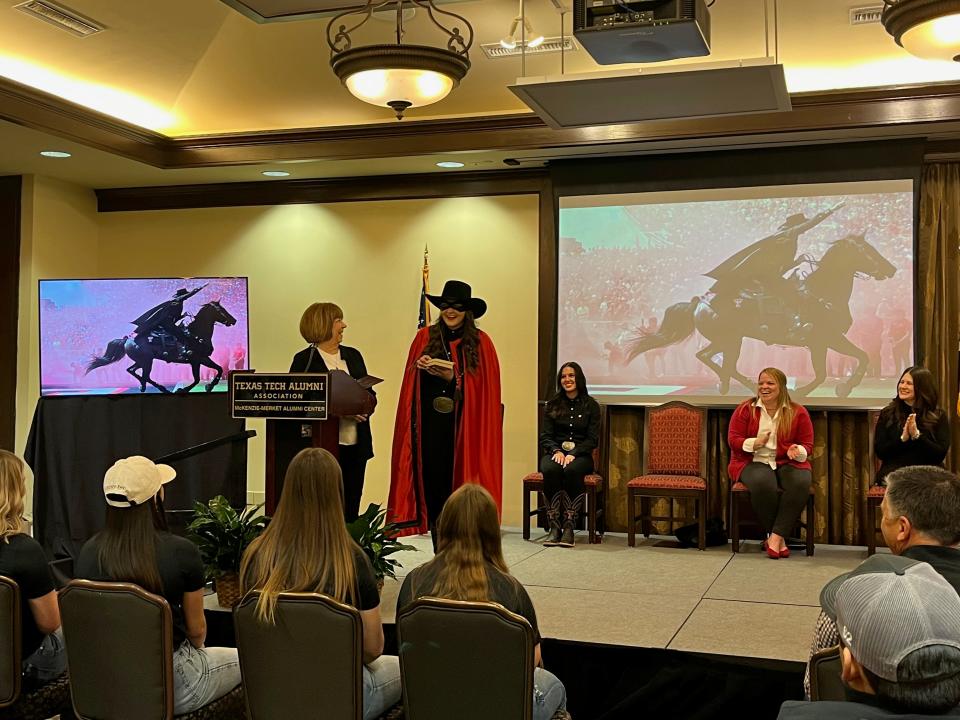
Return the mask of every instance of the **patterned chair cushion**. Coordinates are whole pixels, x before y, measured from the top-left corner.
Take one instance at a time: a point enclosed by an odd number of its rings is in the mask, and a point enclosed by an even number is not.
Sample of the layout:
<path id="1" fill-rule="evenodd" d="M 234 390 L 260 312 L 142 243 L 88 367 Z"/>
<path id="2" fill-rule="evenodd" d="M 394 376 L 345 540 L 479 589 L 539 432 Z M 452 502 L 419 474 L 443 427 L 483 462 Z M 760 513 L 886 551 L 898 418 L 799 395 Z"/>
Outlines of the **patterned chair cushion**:
<path id="1" fill-rule="evenodd" d="M 44 720 L 70 708 L 69 679 L 68 673 L 64 674 L 52 681 L 34 689 L 25 690 L 15 704 L 0 711 L 0 717 L 4 720 Z"/>
<path id="2" fill-rule="evenodd" d="M 539 472 L 535 472 L 524 476 L 523 481 L 524 484 L 543 484 L 543 475 Z"/>
<path id="3" fill-rule="evenodd" d="M 670 407 L 662 409 L 650 411 L 649 423 L 648 456 L 646 468 L 648 474 L 701 475 L 700 461 L 701 455 L 699 442 L 703 415 L 698 409 L 681 407 Z"/>
<path id="4" fill-rule="evenodd" d="M 381 716 L 379 720 L 403 720 L 404 716 L 403 713 L 403 709 L 402 705 L 397 705 L 392 708 L 388 710 L 385 714 Z"/>
<path id="5" fill-rule="evenodd" d="M 603 479 L 601 475 L 595 474 L 590 474 L 585 476 L 584 477 L 584 484 L 587 486 L 595 486 L 602 489 L 603 483 Z"/>
<path id="6" fill-rule="evenodd" d="M 705 490 L 707 485 L 703 478 L 686 475 L 661 475 L 655 474 L 635 477 L 628 482 L 628 488 L 667 489 L 678 489 Z"/>
<path id="7" fill-rule="evenodd" d="M 882 499 L 885 495 L 886 488 L 881 486 L 873 486 L 868 490 L 867 497 L 870 498 L 878 498 Z"/>
<path id="8" fill-rule="evenodd" d="M 246 717 L 245 697 L 242 685 L 236 688 L 226 695 L 190 713 L 175 716 L 177 720 L 233 720 Z"/>

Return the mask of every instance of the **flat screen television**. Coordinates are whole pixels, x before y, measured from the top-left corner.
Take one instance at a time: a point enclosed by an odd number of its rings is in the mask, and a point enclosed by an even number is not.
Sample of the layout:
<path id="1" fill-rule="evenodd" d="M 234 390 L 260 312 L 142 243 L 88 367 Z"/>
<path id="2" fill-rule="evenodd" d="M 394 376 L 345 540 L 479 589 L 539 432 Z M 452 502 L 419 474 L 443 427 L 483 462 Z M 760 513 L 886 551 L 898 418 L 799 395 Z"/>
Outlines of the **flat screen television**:
<path id="1" fill-rule="evenodd" d="M 185 392 L 225 392 L 227 371 L 249 368 L 248 294 L 246 277 L 204 277 L 194 278 L 51 279 L 39 281 L 40 361 L 41 396 Z"/>

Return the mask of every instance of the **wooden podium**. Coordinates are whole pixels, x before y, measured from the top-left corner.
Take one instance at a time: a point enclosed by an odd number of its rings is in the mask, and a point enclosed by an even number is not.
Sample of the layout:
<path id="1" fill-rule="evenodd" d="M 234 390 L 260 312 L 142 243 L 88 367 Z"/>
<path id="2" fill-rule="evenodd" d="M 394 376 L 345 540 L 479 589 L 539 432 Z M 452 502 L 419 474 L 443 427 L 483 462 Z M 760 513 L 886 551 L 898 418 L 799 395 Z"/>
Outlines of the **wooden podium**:
<path id="1" fill-rule="evenodd" d="M 266 451 L 265 514 L 272 517 L 279 501 L 287 468 L 295 455 L 304 448 L 322 447 L 338 458 L 339 442 L 339 420 L 340 416 L 370 415 L 376 405 L 376 396 L 345 372 L 337 370 L 328 373 L 327 419 L 266 419 Z M 298 373 L 291 373 L 289 377 L 297 377 Z"/>

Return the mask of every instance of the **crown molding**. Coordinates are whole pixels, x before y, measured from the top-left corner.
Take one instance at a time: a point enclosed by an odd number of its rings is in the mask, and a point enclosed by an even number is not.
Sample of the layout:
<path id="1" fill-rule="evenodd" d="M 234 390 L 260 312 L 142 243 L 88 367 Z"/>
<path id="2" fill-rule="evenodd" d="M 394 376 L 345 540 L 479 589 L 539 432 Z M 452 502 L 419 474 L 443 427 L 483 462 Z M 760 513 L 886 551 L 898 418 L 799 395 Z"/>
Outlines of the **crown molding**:
<path id="1" fill-rule="evenodd" d="M 956 136 L 956 128 L 947 128 L 960 122 L 960 83 L 913 86 L 792 95 L 792 111 L 723 117 L 668 120 L 621 125 L 555 130 L 531 113 L 450 119 L 377 123 L 368 125 L 222 134 L 173 138 L 135 126 L 0 77 L 0 118 L 159 168 L 170 169 L 244 165 L 283 161 L 368 159 L 472 151 L 524 152 L 547 148 L 577 148 L 604 146 L 613 151 L 619 144 L 673 143 L 678 148 L 725 139 L 776 144 L 800 133 L 815 134 L 819 140 L 839 139 L 857 130 L 869 130 L 871 139 L 901 136 L 906 129 L 920 135 L 943 133 Z"/>

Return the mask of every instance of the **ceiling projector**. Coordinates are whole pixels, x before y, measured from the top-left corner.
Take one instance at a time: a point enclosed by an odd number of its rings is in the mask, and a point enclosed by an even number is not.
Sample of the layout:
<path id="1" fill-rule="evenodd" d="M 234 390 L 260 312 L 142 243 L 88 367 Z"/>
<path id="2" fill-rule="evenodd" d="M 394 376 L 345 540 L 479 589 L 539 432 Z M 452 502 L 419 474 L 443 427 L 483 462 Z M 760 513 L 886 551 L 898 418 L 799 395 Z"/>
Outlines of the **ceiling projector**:
<path id="1" fill-rule="evenodd" d="M 682 58 L 710 55 L 710 16 L 704 0 L 574 0 L 573 23 L 574 36 L 600 65 L 667 61 Z"/>

